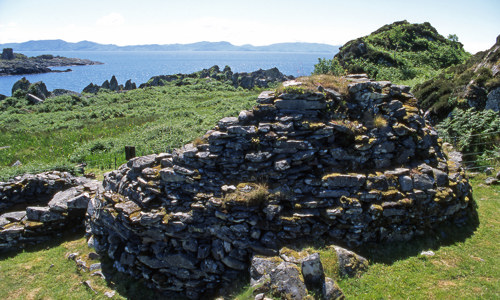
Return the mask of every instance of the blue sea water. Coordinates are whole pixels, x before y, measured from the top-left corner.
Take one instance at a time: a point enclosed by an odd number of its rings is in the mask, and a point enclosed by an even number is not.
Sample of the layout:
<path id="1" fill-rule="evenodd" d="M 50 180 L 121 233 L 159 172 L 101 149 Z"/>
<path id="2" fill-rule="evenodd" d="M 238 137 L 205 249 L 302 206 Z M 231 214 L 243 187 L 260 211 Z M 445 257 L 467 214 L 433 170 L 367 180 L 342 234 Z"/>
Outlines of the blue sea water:
<path id="1" fill-rule="evenodd" d="M 62 51 L 53 51 L 48 54 L 70 57 L 84 58 L 102 62 L 104 65 L 77 66 L 52 68 L 62 70 L 71 68 L 72 72 L 8 76 L 0 76 L 0 94 L 10 96 L 13 84 L 24 76 L 31 82 L 44 81 L 49 91 L 56 89 L 65 89 L 80 92 L 90 83 L 101 84 L 115 75 L 120 85 L 130 79 L 138 85 L 147 82 L 152 76 L 182 73 L 187 74 L 217 65 L 222 69 L 226 65 L 230 66 L 233 72 L 249 72 L 276 67 L 283 73 L 287 75 L 299 76 L 310 75 L 319 58 L 332 58 L 335 53 L 285 53 L 263 52 L 198 52 L 192 51 L 162 52 L 143 51 L 145 52 L 75 51 L 68 52 Z M 35 56 L 48 53 L 48 51 L 22 51 L 26 56 Z"/>

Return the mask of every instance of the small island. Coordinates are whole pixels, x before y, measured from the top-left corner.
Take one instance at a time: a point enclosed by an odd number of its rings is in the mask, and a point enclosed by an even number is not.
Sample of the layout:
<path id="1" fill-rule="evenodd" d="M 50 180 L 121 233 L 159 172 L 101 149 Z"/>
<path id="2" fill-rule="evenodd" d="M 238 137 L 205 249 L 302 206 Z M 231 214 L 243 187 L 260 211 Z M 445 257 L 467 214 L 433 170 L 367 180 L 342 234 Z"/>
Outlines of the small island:
<path id="1" fill-rule="evenodd" d="M 66 72 L 71 71 L 71 69 L 63 70 L 53 70 L 49 67 L 75 66 L 103 64 L 103 63 L 87 59 L 73 58 L 69 58 L 47 54 L 34 57 L 27 57 L 26 55 L 18 53 L 14 53 L 12 48 L 4 48 L 0 57 L 0 76 L 13 75 L 31 74 L 55 72 Z"/>

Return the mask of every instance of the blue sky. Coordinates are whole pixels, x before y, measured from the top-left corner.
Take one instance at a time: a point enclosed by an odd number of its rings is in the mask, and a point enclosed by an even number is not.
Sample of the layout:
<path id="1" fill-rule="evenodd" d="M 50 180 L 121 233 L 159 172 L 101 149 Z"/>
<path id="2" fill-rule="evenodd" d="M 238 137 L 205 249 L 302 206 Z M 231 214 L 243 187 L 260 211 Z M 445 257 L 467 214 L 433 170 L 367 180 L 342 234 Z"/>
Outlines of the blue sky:
<path id="1" fill-rule="evenodd" d="M 261 45 L 283 42 L 314 42 L 341 45 L 352 39 L 366 35 L 386 24 L 405 19 L 413 23 L 429 22 L 443 35 L 456 34 L 469 52 L 473 53 L 491 48 L 500 32 L 500 0 L 432 0 L 405 1 L 341 0 L 300 0 L 252 0 L 248 1 L 226 0 L 123 0 L 119 1 L 99 0 L 74 1 L 66 0 L 0 0 L 0 43 L 45 39 L 63 39 L 70 42 L 86 40 L 102 43 L 122 45 L 188 43 L 200 41 L 228 41 L 236 45 L 248 44 Z"/>

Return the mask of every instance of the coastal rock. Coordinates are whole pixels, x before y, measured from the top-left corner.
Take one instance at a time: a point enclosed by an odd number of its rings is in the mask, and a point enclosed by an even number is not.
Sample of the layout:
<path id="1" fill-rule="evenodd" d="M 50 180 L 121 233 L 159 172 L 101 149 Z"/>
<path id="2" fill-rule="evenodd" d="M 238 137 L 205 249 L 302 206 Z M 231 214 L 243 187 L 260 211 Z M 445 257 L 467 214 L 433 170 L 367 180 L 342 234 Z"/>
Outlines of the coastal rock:
<path id="1" fill-rule="evenodd" d="M 12 96 L 18 90 L 20 90 L 26 92 L 27 92 L 29 88 L 31 83 L 24 77 L 19 80 L 15 82 L 12 88 Z"/>
<path id="2" fill-rule="evenodd" d="M 50 96 L 50 92 L 48 91 L 46 86 L 43 82 L 39 81 L 30 85 L 28 89 L 28 93 L 33 95 L 43 100 Z"/>
<path id="3" fill-rule="evenodd" d="M 2 59 L 7 60 L 11 60 L 15 58 L 14 53 L 12 48 L 4 48 L 0 57 Z"/>
<path id="4" fill-rule="evenodd" d="M 49 55 L 42 55 L 35 57 L 29 57 L 19 54 L 13 53 L 15 59 L 0 60 L 0 76 L 9 75 L 31 74 L 55 72 L 61 72 L 72 71 L 69 69 L 65 71 L 51 70 L 50 67 L 57 67 L 79 65 L 88 65 L 103 64 L 100 62 L 92 61 L 87 59 L 71 58 Z"/>

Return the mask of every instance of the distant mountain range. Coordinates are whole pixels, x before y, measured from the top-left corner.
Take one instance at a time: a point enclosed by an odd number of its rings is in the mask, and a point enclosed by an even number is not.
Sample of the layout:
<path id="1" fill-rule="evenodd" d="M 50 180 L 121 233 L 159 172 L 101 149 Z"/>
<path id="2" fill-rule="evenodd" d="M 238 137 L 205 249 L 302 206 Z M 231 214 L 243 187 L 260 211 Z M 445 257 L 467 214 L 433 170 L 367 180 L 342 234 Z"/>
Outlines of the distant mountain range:
<path id="1" fill-rule="evenodd" d="M 310 52 L 337 53 L 340 47 L 326 44 L 314 43 L 279 43 L 266 46 L 259 46 L 247 45 L 237 46 L 225 41 L 219 42 L 201 42 L 186 44 L 170 44 L 160 45 L 156 44 L 144 45 L 120 46 L 109 44 L 103 44 L 87 41 L 83 41 L 75 43 L 71 43 L 63 40 L 38 40 L 19 43 L 12 43 L 0 44 L 0 49 L 7 48 L 13 48 L 15 52 L 26 51 L 254 51 L 277 52 Z"/>

